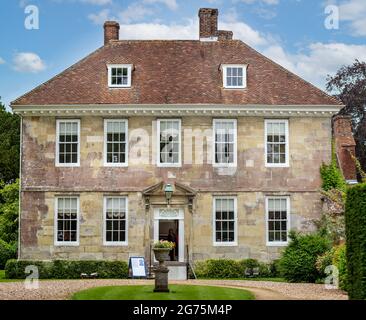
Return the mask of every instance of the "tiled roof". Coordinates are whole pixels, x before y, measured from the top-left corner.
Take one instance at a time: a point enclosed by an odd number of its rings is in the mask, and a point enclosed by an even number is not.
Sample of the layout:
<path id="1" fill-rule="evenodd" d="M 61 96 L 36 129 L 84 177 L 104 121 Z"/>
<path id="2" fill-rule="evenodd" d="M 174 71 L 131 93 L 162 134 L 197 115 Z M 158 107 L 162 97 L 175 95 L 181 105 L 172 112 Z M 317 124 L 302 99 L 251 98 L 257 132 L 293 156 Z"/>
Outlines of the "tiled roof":
<path id="1" fill-rule="evenodd" d="M 266 105 L 340 105 L 340 102 L 262 55 L 239 40 L 227 40 L 207 42 L 197 41 L 119 41 L 110 42 L 50 80 L 14 101 L 11 105 L 46 105 L 89 104 L 243 104 Z M 220 69 L 220 64 L 247 64 L 247 88 L 239 90 L 224 89 L 222 85 L 222 73 Z M 107 78 L 107 67 L 108 63 L 125 64 L 133 64 L 132 81 L 132 88 L 109 88 Z"/>

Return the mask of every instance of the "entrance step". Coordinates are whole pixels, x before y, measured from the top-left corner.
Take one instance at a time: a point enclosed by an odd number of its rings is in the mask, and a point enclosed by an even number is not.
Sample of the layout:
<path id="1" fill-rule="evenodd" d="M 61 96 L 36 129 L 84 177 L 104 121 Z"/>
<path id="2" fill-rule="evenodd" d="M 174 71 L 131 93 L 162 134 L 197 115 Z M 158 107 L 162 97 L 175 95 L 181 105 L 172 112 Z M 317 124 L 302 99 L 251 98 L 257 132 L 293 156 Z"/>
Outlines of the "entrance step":
<path id="1" fill-rule="evenodd" d="M 187 280 L 187 263 L 183 262 L 171 261 L 166 261 L 165 264 L 168 268 L 169 269 L 168 278 L 170 280 Z M 156 263 L 153 265 L 157 265 Z"/>
<path id="2" fill-rule="evenodd" d="M 169 270 L 168 277 L 169 280 L 187 280 L 187 269 L 186 265 L 182 266 L 178 266 L 170 265 L 167 266 Z"/>

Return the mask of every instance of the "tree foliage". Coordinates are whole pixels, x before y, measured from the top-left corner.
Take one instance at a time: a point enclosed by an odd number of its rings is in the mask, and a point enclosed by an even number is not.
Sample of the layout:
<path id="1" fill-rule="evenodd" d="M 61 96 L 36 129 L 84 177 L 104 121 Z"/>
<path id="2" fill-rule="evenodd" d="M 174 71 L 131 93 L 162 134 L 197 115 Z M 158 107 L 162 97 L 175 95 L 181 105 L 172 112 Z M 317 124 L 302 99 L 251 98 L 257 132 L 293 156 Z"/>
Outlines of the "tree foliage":
<path id="1" fill-rule="evenodd" d="M 14 183 L 6 185 L 0 183 L 0 239 L 10 244 L 16 243 L 18 238 L 18 227 L 19 205 L 19 180 L 17 179 Z"/>
<path id="2" fill-rule="evenodd" d="M 353 64 L 348 66 L 344 66 L 339 69 L 335 76 L 331 77 L 328 77 L 326 87 L 328 91 L 334 93 L 345 105 L 345 106 L 340 113 L 352 116 L 353 129 L 356 142 L 356 154 L 360 161 L 365 171 L 366 165 L 366 62 L 362 62 L 356 59 Z"/>
<path id="3" fill-rule="evenodd" d="M 6 183 L 10 183 L 14 181 L 19 177 L 19 158 L 20 136 L 20 118 L 16 115 L 6 111 L 5 106 L 0 102 L 0 180 L 2 180 Z"/>

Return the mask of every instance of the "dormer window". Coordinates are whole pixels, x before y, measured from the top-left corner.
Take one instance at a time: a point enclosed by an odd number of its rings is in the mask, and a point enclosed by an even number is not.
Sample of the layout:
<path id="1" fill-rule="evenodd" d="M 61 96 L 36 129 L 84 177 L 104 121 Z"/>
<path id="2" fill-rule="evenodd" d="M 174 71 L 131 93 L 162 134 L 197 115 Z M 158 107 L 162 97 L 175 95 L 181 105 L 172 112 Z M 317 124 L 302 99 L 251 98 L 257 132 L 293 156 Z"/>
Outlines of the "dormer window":
<path id="1" fill-rule="evenodd" d="M 246 88 L 247 85 L 246 76 L 247 65 L 222 65 L 223 75 L 223 86 L 224 88 L 235 89 L 241 89 Z"/>
<path id="2" fill-rule="evenodd" d="M 118 64 L 112 64 L 107 66 L 108 68 L 108 86 L 112 88 L 124 88 L 131 87 L 131 77 L 132 65 Z"/>

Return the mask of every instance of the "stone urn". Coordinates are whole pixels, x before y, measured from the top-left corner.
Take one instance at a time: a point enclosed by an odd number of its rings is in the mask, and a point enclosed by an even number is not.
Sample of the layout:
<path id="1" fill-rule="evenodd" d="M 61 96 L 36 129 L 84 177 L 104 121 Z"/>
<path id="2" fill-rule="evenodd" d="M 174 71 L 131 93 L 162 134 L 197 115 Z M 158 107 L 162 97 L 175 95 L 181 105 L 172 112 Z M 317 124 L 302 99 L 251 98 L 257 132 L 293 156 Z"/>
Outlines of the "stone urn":
<path id="1" fill-rule="evenodd" d="M 155 258 L 159 263 L 159 265 L 161 265 L 165 263 L 163 262 L 169 260 L 169 255 L 170 249 L 168 248 L 153 248 L 154 253 L 155 257 Z"/>
<path id="2" fill-rule="evenodd" d="M 154 292 L 169 292 L 168 283 L 168 274 L 169 270 L 164 263 L 165 261 L 169 260 L 169 253 L 171 249 L 167 248 L 153 248 L 155 258 L 159 263 L 159 265 L 154 268 L 155 278 L 155 285 Z"/>

